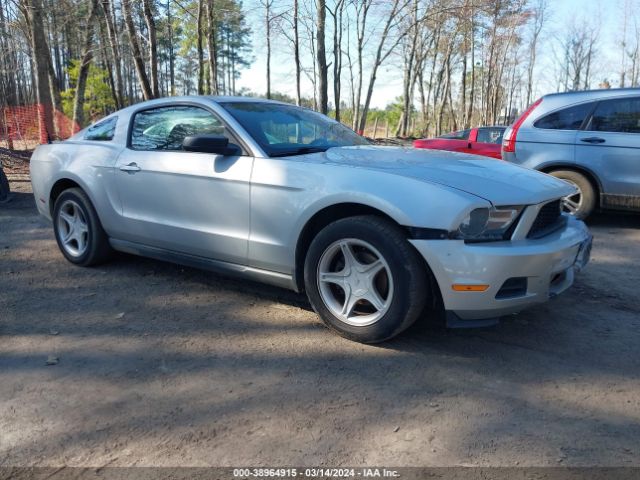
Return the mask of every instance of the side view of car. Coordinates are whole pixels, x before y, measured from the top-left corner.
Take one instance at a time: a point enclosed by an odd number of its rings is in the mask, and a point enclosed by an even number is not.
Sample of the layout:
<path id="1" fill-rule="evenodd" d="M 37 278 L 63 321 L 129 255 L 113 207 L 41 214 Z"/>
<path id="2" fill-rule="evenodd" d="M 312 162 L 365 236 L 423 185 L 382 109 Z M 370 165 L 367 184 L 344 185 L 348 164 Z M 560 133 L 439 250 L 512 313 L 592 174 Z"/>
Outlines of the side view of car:
<path id="1" fill-rule="evenodd" d="M 279 102 L 244 97 L 200 97 L 161 98 L 121 109 L 63 142 L 38 146 L 31 159 L 31 181 L 39 213 L 52 220 L 55 237 L 62 254 L 74 265 L 89 266 L 103 262 L 116 250 L 230 274 L 306 293 L 314 309 L 329 328 L 350 339 L 369 343 L 385 341 L 406 329 L 425 311 L 444 308 L 449 325 L 474 326 L 496 323 L 496 318 L 545 301 L 572 286 L 575 273 L 588 262 L 592 238 L 583 222 L 561 212 L 561 198 L 576 192 L 569 184 L 538 172 L 496 160 L 446 152 L 376 146 L 338 122 L 316 112 Z"/>
<path id="2" fill-rule="evenodd" d="M 503 159 L 511 162 L 547 173 L 569 182 L 577 188 L 577 193 L 564 199 L 564 210 L 582 219 L 588 217 L 596 208 L 632 211 L 640 211 L 640 88 L 572 92 L 546 95 L 534 103 L 505 133 L 503 141 Z"/>
<path id="3" fill-rule="evenodd" d="M 459 152 L 485 156 L 501 159 L 501 148 L 503 135 L 507 127 L 501 126 L 494 126 L 492 127 L 481 127 L 458 131 L 440 136 L 432 139 L 418 139 L 413 142 L 414 148 L 432 149 Z"/>

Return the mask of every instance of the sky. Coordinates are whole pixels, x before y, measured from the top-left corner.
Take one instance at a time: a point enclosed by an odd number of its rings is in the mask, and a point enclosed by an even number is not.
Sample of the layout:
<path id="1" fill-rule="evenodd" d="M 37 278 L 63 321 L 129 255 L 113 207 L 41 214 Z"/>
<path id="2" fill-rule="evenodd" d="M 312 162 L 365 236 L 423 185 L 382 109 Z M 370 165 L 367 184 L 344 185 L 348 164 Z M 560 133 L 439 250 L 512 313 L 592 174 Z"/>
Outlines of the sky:
<path id="1" fill-rule="evenodd" d="M 621 30 L 620 5 L 626 0 L 550 0 L 550 15 L 538 51 L 538 60 L 536 64 L 536 73 L 538 89 L 535 96 L 540 96 L 555 90 L 554 76 L 557 62 L 553 46 L 563 29 L 572 22 L 597 22 L 600 27 L 600 35 L 598 63 L 594 77 L 596 83 L 607 77 L 615 87 L 618 79 L 616 67 L 621 63 L 617 36 Z M 250 68 L 243 70 L 241 77 L 237 83 L 238 89 L 243 87 L 263 95 L 266 91 L 266 45 L 264 41 L 262 10 L 258 0 L 245 0 L 244 5 L 247 12 L 247 20 L 253 31 L 253 61 Z M 295 96 L 295 72 L 289 45 L 285 40 L 276 40 L 272 51 L 272 90 Z M 402 71 L 399 59 L 391 58 L 381 67 L 372 99 L 372 107 L 383 108 L 402 93 Z M 311 82 L 303 76 L 302 88 L 303 96 L 312 96 L 313 92 Z M 342 90 L 345 99 L 349 93 L 346 85 Z M 331 40 L 328 36 L 327 45 L 329 49 Z M 306 55 L 306 62 L 310 63 L 310 57 Z M 329 50 L 327 61 L 331 61 Z M 345 75 L 343 84 L 347 84 Z M 332 92 L 328 97 L 332 101 Z M 347 73 L 344 67 L 342 73 Z"/>

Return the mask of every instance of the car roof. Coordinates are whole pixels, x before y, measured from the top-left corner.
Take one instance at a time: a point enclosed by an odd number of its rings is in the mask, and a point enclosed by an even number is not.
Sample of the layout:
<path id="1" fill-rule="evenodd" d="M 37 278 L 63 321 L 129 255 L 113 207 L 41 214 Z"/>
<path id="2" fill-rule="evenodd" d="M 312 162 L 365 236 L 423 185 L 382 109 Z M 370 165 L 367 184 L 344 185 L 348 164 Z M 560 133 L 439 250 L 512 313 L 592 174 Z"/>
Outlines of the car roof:
<path id="1" fill-rule="evenodd" d="M 209 95 L 204 97 L 209 99 L 217 103 L 233 102 L 246 103 L 254 103 L 258 102 L 263 103 L 271 103 L 276 104 L 291 105 L 288 103 L 276 100 L 259 97 L 241 96 L 215 96 Z"/>
<path id="2" fill-rule="evenodd" d="M 611 89 L 578 90 L 574 91 L 553 93 L 542 96 L 544 98 L 552 98 L 573 97 L 580 98 L 584 97 L 586 99 L 594 97 L 600 98 L 613 97 L 632 95 L 640 95 L 640 88 L 613 88 Z"/>
<path id="3" fill-rule="evenodd" d="M 162 97 L 132 104 L 110 115 L 118 115 L 124 113 L 128 113 L 156 105 L 164 105 L 172 103 L 189 102 L 199 103 L 205 101 L 213 102 L 219 104 L 229 102 L 254 103 L 266 103 L 284 105 L 291 105 L 291 104 L 275 100 L 266 99 L 258 97 L 238 96 L 224 96 L 202 95 L 192 95 L 188 96 L 174 96 Z"/>

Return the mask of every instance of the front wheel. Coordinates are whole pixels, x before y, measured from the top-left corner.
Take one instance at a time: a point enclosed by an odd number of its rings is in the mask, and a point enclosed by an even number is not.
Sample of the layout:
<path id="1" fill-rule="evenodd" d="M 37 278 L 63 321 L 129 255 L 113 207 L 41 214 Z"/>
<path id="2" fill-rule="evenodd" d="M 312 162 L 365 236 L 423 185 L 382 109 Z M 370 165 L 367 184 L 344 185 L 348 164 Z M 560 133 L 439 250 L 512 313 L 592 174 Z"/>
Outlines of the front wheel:
<path id="1" fill-rule="evenodd" d="M 346 338 L 364 343 L 377 343 L 391 338 L 409 327 L 421 313 L 429 294 L 427 273 L 423 261 L 409 243 L 401 230 L 391 222 L 376 216 L 359 216 L 339 220 L 328 225 L 312 241 L 306 257 L 304 272 L 305 287 L 310 302 L 325 324 Z"/>

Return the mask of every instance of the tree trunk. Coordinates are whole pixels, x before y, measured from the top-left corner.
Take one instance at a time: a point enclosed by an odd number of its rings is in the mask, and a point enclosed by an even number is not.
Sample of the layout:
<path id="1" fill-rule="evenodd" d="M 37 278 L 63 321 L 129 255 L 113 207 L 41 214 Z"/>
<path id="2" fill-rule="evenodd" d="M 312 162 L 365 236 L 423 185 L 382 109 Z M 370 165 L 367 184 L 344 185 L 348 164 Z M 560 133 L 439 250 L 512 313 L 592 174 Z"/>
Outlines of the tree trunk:
<path id="1" fill-rule="evenodd" d="M 40 0 L 24 0 L 24 8 L 30 28 L 31 44 L 36 95 L 39 111 L 40 135 L 40 141 L 45 142 L 50 140 L 56 138 L 56 134 L 54 124 L 54 116 L 53 105 L 49 80 L 49 68 L 51 61 L 49 48 L 46 40 L 43 19 L 42 5 Z"/>
<path id="2" fill-rule="evenodd" d="M 411 118 L 411 111 L 413 103 L 412 88 L 414 81 L 414 67 L 419 31 L 419 27 L 417 21 L 418 4 L 417 0 L 413 0 L 413 4 L 412 8 L 413 12 L 412 18 L 413 24 L 411 28 L 412 34 L 409 46 L 405 56 L 405 66 L 403 74 L 403 110 L 404 114 L 399 133 L 402 137 L 407 137 Z"/>
<path id="3" fill-rule="evenodd" d="M 299 10 L 298 0 L 294 0 L 293 9 L 294 7 L 293 18 L 294 42 L 294 56 L 296 75 L 296 103 L 299 107 L 301 104 L 301 68 L 299 47 L 298 16 L 298 8 Z"/>
<path id="4" fill-rule="evenodd" d="M 48 71 L 49 85 L 53 108 L 58 111 L 62 111 L 62 107 L 61 96 L 57 78 L 55 72 L 52 59 L 50 54 L 47 54 L 46 58 L 48 63 Z M 54 126 L 58 129 L 58 127 L 54 120 Z"/>
<path id="5" fill-rule="evenodd" d="M 2 1 L 0 0 L 0 50 L 6 52 L 0 60 L 0 71 L 7 72 L 0 75 L 0 94 L 4 100 L 0 100 L 0 106 L 8 105 L 9 106 L 18 105 L 19 99 L 17 75 L 17 62 L 15 52 L 10 44 L 10 39 L 6 27 L 6 21 L 4 13 L 4 7 Z M 15 70 L 16 76 L 13 73 Z"/>
<path id="6" fill-rule="evenodd" d="M 336 121 L 340 121 L 340 108 L 341 86 L 342 56 L 342 24 L 344 5 L 344 0 L 337 0 L 334 11 L 329 10 L 333 17 L 333 52 L 334 60 L 333 64 L 334 88 L 335 118 Z"/>
<path id="7" fill-rule="evenodd" d="M 357 24 L 357 54 L 358 76 L 358 82 L 355 97 L 352 128 L 361 134 L 359 127 L 360 119 L 363 78 L 363 55 L 365 40 L 365 32 L 368 14 L 369 9 L 371 5 L 371 0 L 362 0 L 362 2 L 357 4 L 357 16 L 356 20 Z"/>
<path id="8" fill-rule="evenodd" d="M 145 68 L 145 64 L 137 38 L 137 32 L 134 25 L 130 1 L 132 0 L 122 0 L 123 15 L 125 22 L 137 75 L 144 99 L 148 100 L 154 97 Z"/>
<path id="9" fill-rule="evenodd" d="M 197 45 L 198 67 L 198 95 L 204 95 L 205 66 L 204 63 L 203 40 L 203 28 L 204 4 L 204 0 L 198 0 L 197 29 Z"/>
<path id="10" fill-rule="evenodd" d="M 215 11 L 215 0 L 207 0 L 207 12 L 208 24 L 207 39 L 209 59 L 210 91 L 211 94 L 215 95 L 219 95 L 217 55 L 217 29 Z"/>
<path id="11" fill-rule="evenodd" d="M 92 0 L 89 13 L 86 24 L 82 56 L 77 79 L 73 110 L 73 119 L 74 125 L 84 126 L 84 102 L 86 83 L 93 54 L 92 46 L 94 22 L 97 10 L 96 0 Z"/>
<path id="12" fill-rule="evenodd" d="M 328 68 L 326 60 L 325 39 L 326 0 L 317 0 L 317 21 L 316 25 L 317 33 L 316 38 L 317 46 L 316 50 L 318 71 L 318 97 L 319 109 L 321 113 L 326 115 L 328 112 L 328 89 L 327 76 Z"/>
<path id="13" fill-rule="evenodd" d="M 471 84 L 470 89 L 468 109 L 467 110 L 466 117 L 465 128 L 469 128 L 473 121 L 473 114 L 475 95 L 475 86 L 476 82 L 475 67 L 475 23 L 473 19 L 474 11 L 472 2 L 471 13 L 471 80 L 470 78 Z"/>
<path id="14" fill-rule="evenodd" d="M 115 75 L 115 90 L 116 108 L 122 108 L 124 105 L 124 84 L 122 76 L 121 59 L 117 36 L 116 26 L 111 13 L 111 4 L 110 0 L 102 0 L 101 2 L 106 25 L 108 37 L 113 63 L 113 68 Z"/>
<path id="15" fill-rule="evenodd" d="M 171 5 L 170 0 L 167 0 L 166 11 L 167 9 L 167 23 L 168 33 L 169 47 L 168 45 L 169 53 L 169 74 L 170 86 L 169 93 L 172 97 L 176 95 L 175 78 L 175 62 L 173 30 L 172 24 L 171 11 Z"/>
<path id="16" fill-rule="evenodd" d="M 157 42 L 157 38 L 155 22 L 152 9 L 151 0 L 143 0 L 143 12 L 148 31 L 150 72 L 151 72 L 151 86 L 154 99 L 160 96 L 158 76 L 158 65 Z"/>
<path id="17" fill-rule="evenodd" d="M 272 3 L 271 0 L 266 0 L 265 5 L 265 12 L 266 34 L 267 55 L 266 62 L 266 80 L 267 84 L 266 89 L 266 95 L 267 99 L 271 99 L 271 25 L 270 8 Z"/>

